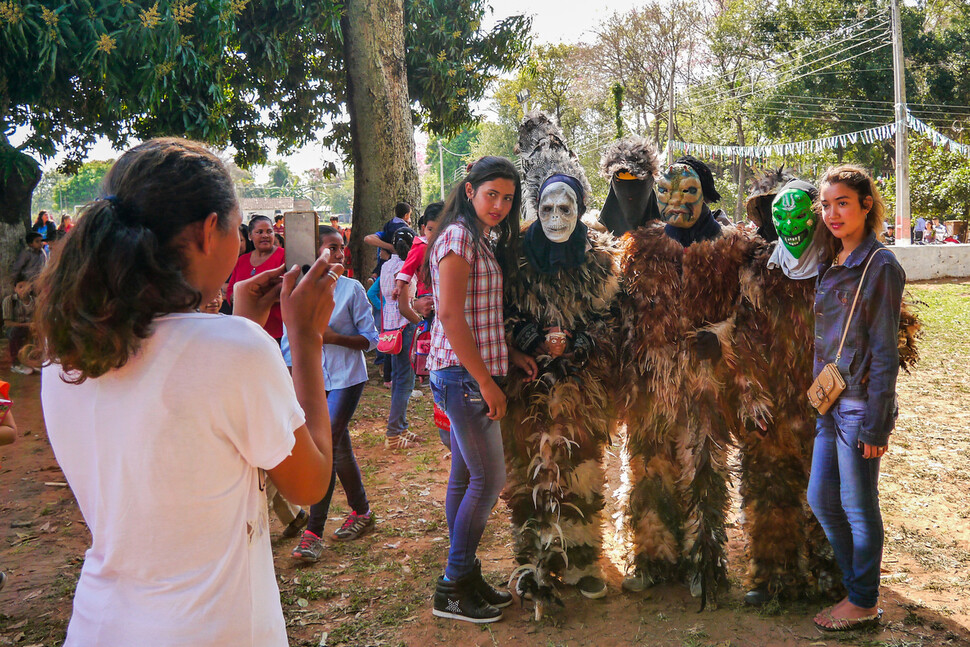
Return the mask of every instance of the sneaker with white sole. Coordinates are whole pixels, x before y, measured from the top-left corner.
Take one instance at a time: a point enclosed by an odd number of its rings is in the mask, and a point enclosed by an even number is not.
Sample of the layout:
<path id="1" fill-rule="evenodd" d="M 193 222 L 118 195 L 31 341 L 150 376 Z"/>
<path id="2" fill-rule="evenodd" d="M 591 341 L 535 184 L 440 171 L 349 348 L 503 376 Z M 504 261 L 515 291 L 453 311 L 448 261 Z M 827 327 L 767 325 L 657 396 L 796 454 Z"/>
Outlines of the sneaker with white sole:
<path id="1" fill-rule="evenodd" d="M 405 449 L 414 444 L 419 444 L 422 440 L 418 435 L 411 431 L 406 431 L 401 434 L 385 438 L 385 449 Z"/>
<path id="2" fill-rule="evenodd" d="M 292 557 L 299 560 L 311 562 L 316 562 L 320 557 L 325 547 L 322 539 L 314 533 L 308 530 L 305 530 L 299 544 L 292 552 Z"/>
<path id="3" fill-rule="evenodd" d="M 485 601 L 477 591 L 477 579 L 472 572 L 458 580 L 447 581 L 441 576 L 437 579 L 433 601 L 433 607 L 432 614 L 437 617 L 464 621 L 477 624 L 492 623 L 502 619 L 502 611 Z"/>
<path id="4" fill-rule="evenodd" d="M 601 599 L 607 595 L 607 587 L 605 582 L 601 578 L 594 576 L 588 575 L 581 578 L 576 585 L 581 595 L 589 599 Z"/>
<path id="5" fill-rule="evenodd" d="M 357 539 L 373 528 L 375 521 L 374 515 L 369 511 L 365 514 L 358 514 L 352 511 L 340 528 L 333 533 L 333 539 L 340 541 L 348 541 Z"/>

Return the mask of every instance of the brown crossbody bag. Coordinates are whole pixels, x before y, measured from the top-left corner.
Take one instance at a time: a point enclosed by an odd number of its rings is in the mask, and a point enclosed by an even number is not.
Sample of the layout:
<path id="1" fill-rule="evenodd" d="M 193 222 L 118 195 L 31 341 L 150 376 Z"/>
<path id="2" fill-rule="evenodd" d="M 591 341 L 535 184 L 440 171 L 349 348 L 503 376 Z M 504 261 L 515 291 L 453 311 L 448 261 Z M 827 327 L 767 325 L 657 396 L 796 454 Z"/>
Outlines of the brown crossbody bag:
<path id="1" fill-rule="evenodd" d="M 837 366 L 840 359 L 846 337 L 869 266 L 877 253 L 886 249 L 881 247 L 871 254 L 865 266 L 846 322 L 835 362 L 826 364 L 814 381 L 807 393 L 810 402 L 820 415 L 824 415 L 836 401 L 846 386 Z"/>

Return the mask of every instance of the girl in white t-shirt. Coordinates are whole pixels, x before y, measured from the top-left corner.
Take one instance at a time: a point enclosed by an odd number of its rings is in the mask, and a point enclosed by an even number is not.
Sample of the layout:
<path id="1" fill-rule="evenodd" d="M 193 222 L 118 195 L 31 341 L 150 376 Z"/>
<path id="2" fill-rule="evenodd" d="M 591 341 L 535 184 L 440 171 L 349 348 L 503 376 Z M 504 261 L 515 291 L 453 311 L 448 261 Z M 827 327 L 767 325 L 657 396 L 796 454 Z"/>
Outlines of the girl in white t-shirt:
<path id="1" fill-rule="evenodd" d="M 310 504 L 324 496 L 331 471 L 331 441 L 321 365 L 322 336 L 333 306 L 333 286 L 343 268 L 321 257 L 297 284 L 298 271 L 268 271 L 236 285 L 233 317 L 198 312 L 214 297 L 237 261 L 240 214 L 229 172 L 216 156 L 196 142 L 169 138 L 148 141 L 128 151 L 116 162 L 104 180 L 105 197 L 88 205 L 74 230 L 57 249 L 41 277 L 36 317 L 40 345 L 47 353 L 41 393 L 48 436 L 93 537 L 76 590 L 66 645 L 152 645 L 287 646 L 287 638 L 274 571 L 259 467 L 265 470 L 289 500 Z M 275 302 L 280 302 L 292 349 L 293 376 L 291 381 L 277 346 L 261 327 Z"/>

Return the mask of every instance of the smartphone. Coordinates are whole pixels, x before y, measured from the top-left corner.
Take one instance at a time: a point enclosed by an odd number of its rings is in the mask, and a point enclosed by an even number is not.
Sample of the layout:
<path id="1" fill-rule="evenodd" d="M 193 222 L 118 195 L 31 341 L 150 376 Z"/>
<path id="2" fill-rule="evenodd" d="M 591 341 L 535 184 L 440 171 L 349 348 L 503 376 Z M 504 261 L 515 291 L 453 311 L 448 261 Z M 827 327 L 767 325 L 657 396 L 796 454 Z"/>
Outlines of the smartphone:
<path id="1" fill-rule="evenodd" d="M 316 259 L 319 246 L 318 214 L 314 211 L 294 211 L 284 213 L 285 264 L 287 269 L 291 268 L 296 265 L 302 268 L 305 274 Z"/>

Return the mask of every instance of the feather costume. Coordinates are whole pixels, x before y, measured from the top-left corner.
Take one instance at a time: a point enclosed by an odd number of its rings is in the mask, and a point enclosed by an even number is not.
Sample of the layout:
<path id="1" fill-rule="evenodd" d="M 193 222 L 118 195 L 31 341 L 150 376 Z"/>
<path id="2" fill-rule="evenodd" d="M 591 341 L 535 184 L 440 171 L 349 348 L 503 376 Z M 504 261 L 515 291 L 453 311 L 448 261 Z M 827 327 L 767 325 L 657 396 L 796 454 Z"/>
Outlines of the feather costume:
<path id="1" fill-rule="evenodd" d="M 501 421 L 507 466 L 507 483 L 503 496 L 510 508 L 517 561 L 530 570 L 537 619 L 549 603 L 561 603 L 555 589 L 558 580 L 571 585 L 588 575 L 600 577 L 604 475 L 602 464 L 604 448 L 609 439 L 613 418 L 613 395 L 609 386 L 615 382 L 616 351 L 611 309 L 619 292 L 618 251 L 614 237 L 588 229 L 584 260 L 578 267 L 542 273 L 523 255 L 506 281 L 506 326 L 509 333 L 522 322 L 532 322 L 540 330 L 554 325 L 591 341 L 591 346 L 581 357 L 570 352 L 556 358 L 541 354 L 535 357 L 539 369 L 536 379 L 528 382 L 523 371 L 513 366 L 505 386 L 509 409 Z M 520 136 L 523 158 L 526 173 L 523 194 L 535 210 L 540 186 L 546 178 L 558 173 L 570 174 L 588 187 L 584 173 L 564 144 L 561 133 L 545 115 L 533 115 L 525 121 Z M 541 137 L 525 125 L 539 126 Z"/>
<path id="2" fill-rule="evenodd" d="M 649 584 L 688 577 L 692 591 L 702 597 L 702 605 L 715 600 L 717 589 L 726 584 L 725 519 L 728 502 L 727 451 L 735 418 L 732 375 L 734 318 L 740 287 L 740 274 L 761 241 L 729 226 L 723 229 L 721 237 L 685 247 L 665 235 L 663 224 L 655 223 L 637 229 L 626 236 L 621 271 L 623 290 L 620 302 L 625 389 L 621 416 L 627 426 L 627 454 L 631 466 L 633 486 L 629 503 L 629 523 L 634 542 L 636 573 Z M 721 348 L 722 360 L 700 359 L 696 334 L 701 331 L 715 334 Z"/>

